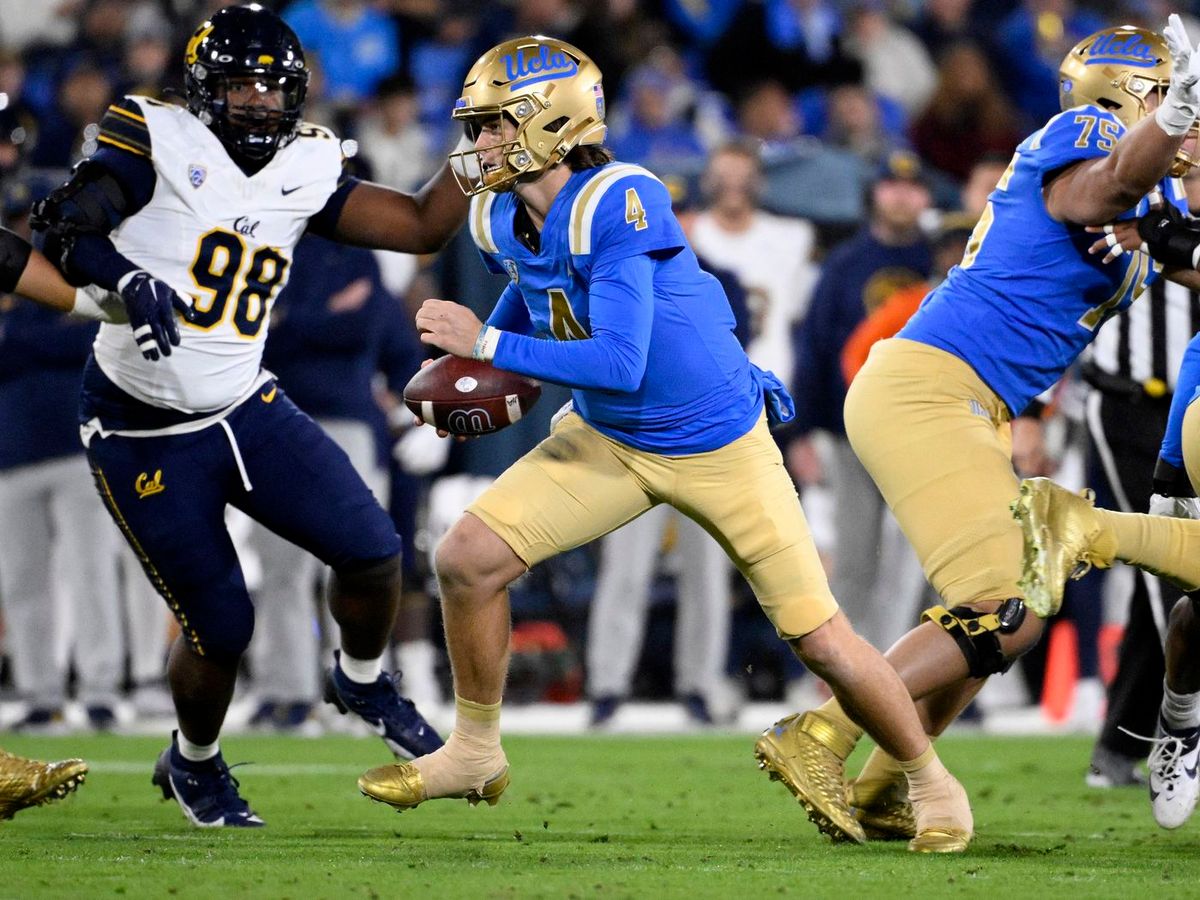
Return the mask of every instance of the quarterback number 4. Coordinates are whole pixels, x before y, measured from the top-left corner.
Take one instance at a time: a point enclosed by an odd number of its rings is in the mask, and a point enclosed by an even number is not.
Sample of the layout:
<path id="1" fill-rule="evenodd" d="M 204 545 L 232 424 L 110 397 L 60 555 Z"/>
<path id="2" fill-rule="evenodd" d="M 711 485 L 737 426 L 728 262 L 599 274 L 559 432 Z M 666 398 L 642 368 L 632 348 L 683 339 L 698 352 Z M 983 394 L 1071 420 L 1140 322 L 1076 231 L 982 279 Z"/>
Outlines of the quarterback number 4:
<path id="1" fill-rule="evenodd" d="M 634 224 L 637 231 L 645 230 L 648 226 L 645 209 L 635 189 L 631 187 L 625 191 L 626 209 L 625 220 L 627 224 Z"/>
<path id="2" fill-rule="evenodd" d="M 197 288 L 202 292 L 194 304 L 196 315 L 193 322 L 184 322 L 187 326 L 207 331 L 215 327 L 225 319 L 229 300 L 239 282 L 242 286 L 233 305 L 232 323 L 239 336 L 251 339 L 258 335 L 266 318 L 267 306 L 275 290 L 281 284 L 289 260 L 272 247 L 261 247 L 251 255 L 243 273 L 242 266 L 247 256 L 245 243 L 238 234 L 215 228 L 202 237 L 190 273 Z"/>

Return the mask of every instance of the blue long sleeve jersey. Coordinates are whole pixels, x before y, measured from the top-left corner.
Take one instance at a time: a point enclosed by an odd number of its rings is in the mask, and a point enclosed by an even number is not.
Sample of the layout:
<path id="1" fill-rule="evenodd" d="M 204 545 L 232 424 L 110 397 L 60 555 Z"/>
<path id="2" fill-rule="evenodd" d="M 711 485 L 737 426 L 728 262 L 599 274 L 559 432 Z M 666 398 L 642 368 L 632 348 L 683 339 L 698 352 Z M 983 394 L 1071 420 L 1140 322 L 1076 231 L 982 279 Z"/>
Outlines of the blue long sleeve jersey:
<path id="1" fill-rule="evenodd" d="M 542 230 L 539 250 L 535 252 L 518 239 L 513 225 L 519 202 L 514 193 L 484 193 L 473 200 L 469 219 L 472 235 L 490 271 L 509 274 L 510 281 L 487 322 L 501 331 L 493 362 L 497 367 L 570 387 L 578 414 L 603 433 L 629 446 L 670 456 L 712 451 L 749 432 L 763 409 L 765 389 L 785 411 L 791 404 L 778 380 L 751 365 L 734 334 L 734 315 L 717 279 L 702 271 L 672 211 L 666 187 L 649 172 L 637 166 L 614 163 L 573 173 L 552 203 Z"/>
<path id="2" fill-rule="evenodd" d="M 1109 265 L 1087 251 L 1096 238 L 1078 224 L 1055 221 L 1045 209 L 1043 187 L 1067 166 L 1111 154 L 1126 128 L 1111 112 L 1092 106 L 1080 106 L 1060 113 L 1021 144 L 990 197 L 969 242 L 963 260 L 927 298 L 897 336 L 938 347 L 965 360 L 1016 416 L 1039 394 L 1054 383 L 1087 346 L 1107 320 L 1127 308 L 1158 275 L 1159 268 L 1145 252 L 1133 251 Z M 1187 210 L 1181 181 L 1165 178 L 1158 185 L 1166 201 Z M 1118 219 L 1144 215 L 1150 201 L 1145 197 Z"/>
<path id="3" fill-rule="evenodd" d="M 1179 468 L 1184 467 L 1182 436 L 1183 420 L 1188 407 L 1200 394 L 1200 331 L 1191 340 L 1183 356 L 1169 413 L 1167 425 L 1160 451 L 1160 458 Z"/>

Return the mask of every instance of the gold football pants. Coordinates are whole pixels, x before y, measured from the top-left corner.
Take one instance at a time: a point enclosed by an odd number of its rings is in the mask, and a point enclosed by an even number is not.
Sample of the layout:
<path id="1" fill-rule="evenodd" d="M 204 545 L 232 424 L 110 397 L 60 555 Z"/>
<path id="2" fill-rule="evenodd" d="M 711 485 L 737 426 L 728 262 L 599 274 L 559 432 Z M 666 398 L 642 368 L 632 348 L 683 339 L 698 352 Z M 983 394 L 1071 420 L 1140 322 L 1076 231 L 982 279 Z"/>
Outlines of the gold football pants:
<path id="1" fill-rule="evenodd" d="M 1017 587 L 1023 546 L 1020 528 L 1010 513 L 1009 503 L 1018 496 L 1019 483 L 1012 466 L 1010 414 L 1002 401 L 961 358 L 926 344 L 897 338 L 878 342 L 849 389 L 845 406 L 845 424 L 852 447 L 874 480 L 916 552 L 928 579 L 948 606 L 1023 596 Z"/>
<path id="2" fill-rule="evenodd" d="M 565 416 L 544 441 L 510 467 L 469 509 L 512 548 L 528 566 L 607 534 L 659 503 L 667 502 L 702 525 L 721 545 L 744 576 L 781 637 L 789 639 L 809 633 L 832 617 L 837 609 L 793 485 L 763 417 L 747 434 L 714 451 L 672 457 L 635 449 L 603 435 L 574 413 Z"/>

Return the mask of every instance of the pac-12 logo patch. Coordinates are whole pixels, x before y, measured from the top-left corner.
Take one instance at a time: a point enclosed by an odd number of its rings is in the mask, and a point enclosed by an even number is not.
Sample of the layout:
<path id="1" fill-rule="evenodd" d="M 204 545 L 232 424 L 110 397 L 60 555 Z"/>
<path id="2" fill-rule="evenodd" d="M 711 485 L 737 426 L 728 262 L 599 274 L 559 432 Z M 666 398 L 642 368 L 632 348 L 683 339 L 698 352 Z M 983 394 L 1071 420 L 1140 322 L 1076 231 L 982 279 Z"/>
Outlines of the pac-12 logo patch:
<path id="1" fill-rule="evenodd" d="M 189 165 L 188 174 L 189 182 L 193 188 L 198 188 L 205 182 L 207 175 L 207 171 L 205 167 L 194 163 Z"/>
<path id="2" fill-rule="evenodd" d="M 519 271 L 514 259 L 503 259 L 503 266 L 513 283 L 519 283 Z"/>

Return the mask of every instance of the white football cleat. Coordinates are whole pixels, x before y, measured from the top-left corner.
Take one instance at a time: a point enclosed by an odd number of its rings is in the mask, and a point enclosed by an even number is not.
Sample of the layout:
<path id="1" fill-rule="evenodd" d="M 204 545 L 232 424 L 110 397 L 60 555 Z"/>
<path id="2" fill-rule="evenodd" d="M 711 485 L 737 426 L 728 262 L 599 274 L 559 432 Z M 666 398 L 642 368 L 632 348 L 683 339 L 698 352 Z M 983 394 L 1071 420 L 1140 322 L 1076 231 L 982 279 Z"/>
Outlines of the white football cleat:
<path id="1" fill-rule="evenodd" d="M 1174 829 L 1183 825 L 1192 815 L 1200 795 L 1200 727 L 1178 730 L 1169 730 L 1160 715 L 1157 731 L 1148 759 L 1150 796 L 1155 820 L 1164 829 Z"/>

